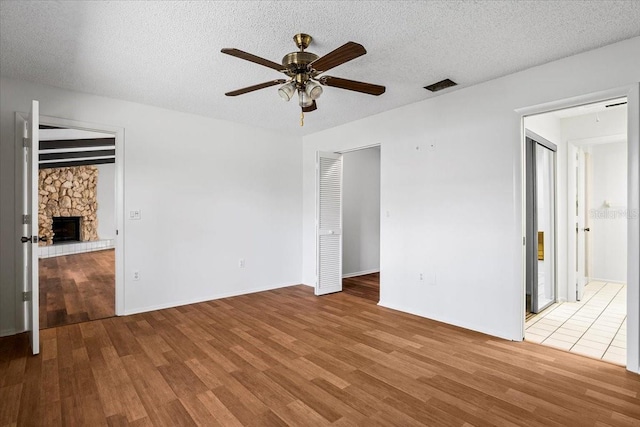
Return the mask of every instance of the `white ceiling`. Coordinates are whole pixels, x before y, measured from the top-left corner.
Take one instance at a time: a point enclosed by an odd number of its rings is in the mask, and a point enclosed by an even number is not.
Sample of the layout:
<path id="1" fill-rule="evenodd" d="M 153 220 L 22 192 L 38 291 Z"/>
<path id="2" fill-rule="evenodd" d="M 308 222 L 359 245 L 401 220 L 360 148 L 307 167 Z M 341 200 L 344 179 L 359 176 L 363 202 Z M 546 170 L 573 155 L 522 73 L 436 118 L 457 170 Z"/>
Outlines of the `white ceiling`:
<path id="1" fill-rule="evenodd" d="M 418 2 L 383 1 L 293 2 L 265 1 L 234 2 L 138 1 L 121 2 L 97 1 L 40 2 L 3 0 L 0 4 L 0 75 L 232 121 L 251 124 L 275 130 L 308 134 L 434 96 L 421 87 L 448 77 L 465 87 L 560 58 L 640 35 L 640 1 L 440 1 Z M 330 71 L 330 75 L 385 85 L 388 92 L 378 97 L 327 87 L 318 102 L 318 110 L 306 115 L 305 128 L 299 129 L 299 106 L 279 100 L 276 86 L 234 98 L 224 97 L 224 92 L 282 77 L 274 70 L 219 53 L 221 48 L 234 47 L 277 62 L 287 53 L 296 50 L 292 37 L 302 31 L 315 37 L 309 51 L 322 55 L 349 41 L 360 42 L 369 53 Z"/>

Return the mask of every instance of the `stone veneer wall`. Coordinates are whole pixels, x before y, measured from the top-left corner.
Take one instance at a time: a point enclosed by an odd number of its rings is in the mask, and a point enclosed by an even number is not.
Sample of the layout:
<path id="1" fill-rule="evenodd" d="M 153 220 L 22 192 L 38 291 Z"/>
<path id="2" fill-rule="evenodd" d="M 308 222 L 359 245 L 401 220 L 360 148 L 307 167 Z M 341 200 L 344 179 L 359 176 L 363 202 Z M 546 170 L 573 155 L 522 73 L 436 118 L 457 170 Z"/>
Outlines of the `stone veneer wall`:
<path id="1" fill-rule="evenodd" d="M 80 166 L 76 167 L 41 169 L 39 173 L 39 226 L 40 246 L 53 245 L 53 217 L 81 217 L 80 226 L 80 241 L 98 241 L 97 227 L 98 223 L 97 214 L 97 195 L 96 187 L 98 179 L 98 169 L 94 166 Z"/>

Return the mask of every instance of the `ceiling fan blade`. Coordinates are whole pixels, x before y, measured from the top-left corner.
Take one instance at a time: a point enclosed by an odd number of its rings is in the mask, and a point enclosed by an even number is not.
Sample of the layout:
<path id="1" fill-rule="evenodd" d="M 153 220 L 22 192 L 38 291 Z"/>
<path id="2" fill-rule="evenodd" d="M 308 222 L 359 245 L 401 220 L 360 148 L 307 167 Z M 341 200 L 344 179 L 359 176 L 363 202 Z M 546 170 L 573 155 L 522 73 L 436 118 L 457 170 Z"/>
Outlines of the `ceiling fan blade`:
<path id="1" fill-rule="evenodd" d="M 328 71 L 330 69 L 354 59 L 367 53 L 366 52 L 365 48 L 360 44 L 350 41 L 331 52 L 317 59 L 309 64 L 309 69 L 313 69 L 320 73 Z"/>
<path id="2" fill-rule="evenodd" d="M 317 105 L 315 99 L 312 104 L 308 107 L 302 107 L 302 112 L 306 113 L 314 111 L 317 109 Z"/>
<path id="3" fill-rule="evenodd" d="M 384 86 L 361 82 L 340 78 L 328 76 L 323 76 L 317 80 L 322 84 L 327 86 L 339 88 L 363 93 L 378 96 L 384 93 L 386 89 Z"/>
<path id="4" fill-rule="evenodd" d="M 229 92 L 225 93 L 226 96 L 236 96 L 250 92 L 258 90 L 272 86 L 282 84 L 287 81 L 283 79 L 275 80 L 258 84 Z"/>
<path id="5" fill-rule="evenodd" d="M 262 65 L 273 69 L 281 72 L 286 71 L 286 67 L 282 65 L 277 63 L 257 56 L 234 48 L 222 48 L 221 52 L 232 56 Z"/>

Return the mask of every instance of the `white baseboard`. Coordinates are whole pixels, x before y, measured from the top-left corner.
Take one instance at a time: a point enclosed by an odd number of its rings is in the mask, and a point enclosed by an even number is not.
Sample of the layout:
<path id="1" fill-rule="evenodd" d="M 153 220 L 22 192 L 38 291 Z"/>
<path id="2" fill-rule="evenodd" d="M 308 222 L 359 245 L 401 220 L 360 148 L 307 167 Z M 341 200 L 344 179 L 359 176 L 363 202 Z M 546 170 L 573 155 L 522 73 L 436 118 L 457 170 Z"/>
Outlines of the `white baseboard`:
<path id="1" fill-rule="evenodd" d="M 380 301 L 378 304 L 379 306 L 398 311 L 414 315 L 420 317 L 432 320 L 465 329 L 482 333 L 491 336 L 512 341 L 522 341 L 522 337 L 514 336 L 508 336 L 496 330 L 488 329 L 480 329 L 471 324 L 467 324 L 449 319 L 434 317 L 418 310 L 409 309 L 392 303 L 390 304 Z"/>
<path id="2" fill-rule="evenodd" d="M 357 272 L 351 273 L 347 273 L 342 275 L 342 278 L 348 278 L 353 277 L 370 274 L 377 273 L 381 272 L 380 271 L 379 269 L 371 269 L 373 270 L 368 270 Z"/>
<path id="3" fill-rule="evenodd" d="M 19 333 L 18 331 L 12 328 L 10 329 L 6 329 L 0 330 L 0 337 L 15 335 Z"/>
<path id="4" fill-rule="evenodd" d="M 203 302 L 249 294 L 277 289 L 286 287 L 299 285 L 299 283 L 292 284 L 284 284 L 272 286 L 268 286 L 253 288 L 247 290 L 209 295 L 180 301 L 132 309 L 124 311 L 123 315 L 132 315 L 152 311 L 165 309 Z"/>

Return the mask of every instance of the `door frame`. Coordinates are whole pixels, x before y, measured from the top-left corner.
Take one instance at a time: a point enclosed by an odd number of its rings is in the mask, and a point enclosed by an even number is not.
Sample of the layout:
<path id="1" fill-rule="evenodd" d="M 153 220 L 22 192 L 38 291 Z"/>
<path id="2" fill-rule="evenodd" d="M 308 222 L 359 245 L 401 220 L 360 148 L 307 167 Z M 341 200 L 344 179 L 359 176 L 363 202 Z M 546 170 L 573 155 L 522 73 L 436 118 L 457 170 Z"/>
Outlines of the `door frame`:
<path id="1" fill-rule="evenodd" d="M 124 128 L 108 125 L 62 118 L 44 115 L 40 114 L 40 125 L 45 125 L 97 132 L 113 134 L 115 139 L 115 215 L 116 224 L 115 249 L 115 315 L 119 316 L 125 314 L 124 244 Z M 17 275 L 16 292 L 16 331 L 20 332 L 26 330 L 26 315 L 22 298 L 22 290 L 24 285 L 22 275 Z M 22 167 L 16 167 L 15 176 L 16 197 L 21 194 L 22 184 Z M 21 213 L 17 212 L 14 230 L 21 230 Z M 16 130 L 16 147 L 21 146 L 22 134 Z M 16 271 L 21 271 L 21 258 L 19 255 L 16 259 Z M 16 240 L 16 254 L 21 250 L 19 236 Z M 18 112 L 16 114 L 27 118 L 29 113 Z M 17 159 L 21 161 L 21 153 L 17 153 Z M 18 160 L 16 166 L 22 164 Z"/>
<path id="2" fill-rule="evenodd" d="M 640 83 L 636 82 L 629 85 L 598 92 L 517 109 L 514 111 L 519 115 L 521 131 L 520 149 L 521 153 L 521 219 L 523 242 L 526 235 L 526 214 L 525 161 L 524 157 L 525 149 L 524 120 L 526 116 L 544 113 L 567 108 L 604 101 L 616 98 L 627 97 L 627 159 L 628 169 L 627 208 L 629 213 L 627 231 L 627 357 L 626 369 L 632 372 L 640 373 L 640 264 L 638 260 L 640 256 Z M 525 323 L 526 275 L 526 244 L 522 246 L 522 280 L 520 288 L 521 295 L 520 314 L 519 319 L 521 330 L 521 336 L 524 337 Z"/>

